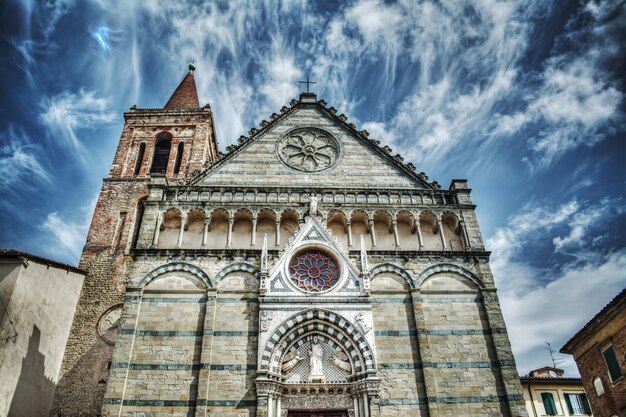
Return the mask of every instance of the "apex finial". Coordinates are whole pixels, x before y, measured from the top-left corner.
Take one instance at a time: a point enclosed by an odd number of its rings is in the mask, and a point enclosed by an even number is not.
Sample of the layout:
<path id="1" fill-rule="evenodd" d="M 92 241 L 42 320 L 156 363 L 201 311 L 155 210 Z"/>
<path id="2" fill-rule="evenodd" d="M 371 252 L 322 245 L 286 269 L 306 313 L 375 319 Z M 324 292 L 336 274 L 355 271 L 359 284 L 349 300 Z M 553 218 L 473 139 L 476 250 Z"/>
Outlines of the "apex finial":
<path id="1" fill-rule="evenodd" d="M 189 61 L 190 63 L 188 67 L 189 71 L 191 72 L 195 71 L 196 67 L 194 65 L 197 61 L 194 59 L 192 59 Z"/>
<path id="2" fill-rule="evenodd" d="M 310 84 L 315 84 L 318 82 L 310 81 L 309 82 L 309 78 L 307 75 L 306 81 L 299 81 L 299 83 L 306 84 L 306 93 L 309 94 L 310 94 L 310 89 L 309 91 Z"/>

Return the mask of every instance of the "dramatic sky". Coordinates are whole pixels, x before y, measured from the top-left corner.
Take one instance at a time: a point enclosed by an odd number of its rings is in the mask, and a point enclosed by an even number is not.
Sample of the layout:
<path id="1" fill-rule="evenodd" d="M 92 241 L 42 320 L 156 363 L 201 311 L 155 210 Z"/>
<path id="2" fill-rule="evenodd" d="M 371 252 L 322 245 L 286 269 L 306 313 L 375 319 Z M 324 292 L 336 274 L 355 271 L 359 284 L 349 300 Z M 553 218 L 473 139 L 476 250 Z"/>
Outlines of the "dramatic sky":
<path id="1" fill-rule="evenodd" d="M 0 14 L 0 247 L 12 247 L 73 264 L 78 262 L 102 178 L 107 175 L 123 124 L 122 114 L 133 104 L 146 108 L 162 107 L 185 73 L 189 59 L 197 60 L 196 78 L 201 102 L 212 104 L 221 150 L 300 93 L 298 81 L 308 76 L 318 82 L 313 90 L 357 124 L 446 187 L 452 178 L 468 178 L 488 251 L 492 251 L 492 266 L 520 373 L 550 363 L 544 342 L 550 342 L 557 349 L 626 285 L 626 162 L 624 93 L 626 13 L 625 2 L 519 0 L 435 1 L 306 1 L 204 2 L 105 0 L 3 0 Z M 561 364 L 572 377 L 578 373 L 569 357 Z"/>

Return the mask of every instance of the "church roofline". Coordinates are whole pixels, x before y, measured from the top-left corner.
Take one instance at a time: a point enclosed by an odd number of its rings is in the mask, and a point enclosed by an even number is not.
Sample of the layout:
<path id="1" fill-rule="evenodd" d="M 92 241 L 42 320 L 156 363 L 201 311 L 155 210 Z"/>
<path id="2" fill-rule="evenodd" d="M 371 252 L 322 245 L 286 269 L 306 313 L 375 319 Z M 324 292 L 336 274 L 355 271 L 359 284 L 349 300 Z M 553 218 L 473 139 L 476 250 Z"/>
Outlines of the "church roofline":
<path id="1" fill-rule="evenodd" d="M 387 146 L 380 146 L 380 141 L 369 137 L 369 133 L 366 130 L 358 131 L 355 124 L 347 122 L 348 118 L 344 113 L 337 115 L 337 110 L 333 107 L 328 108 L 326 101 L 322 99 L 318 100 L 316 95 L 312 93 L 300 93 L 300 100 L 293 99 L 289 102 L 290 107 L 284 106 L 280 109 L 281 114 L 273 113 L 270 117 L 271 121 L 263 120 L 259 123 L 261 129 L 253 128 L 250 129 L 248 136 L 241 135 L 238 139 L 238 144 L 234 145 L 230 145 L 226 148 L 228 153 L 191 179 L 188 184 L 193 185 L 202 178 L 207 173 L 221 166 L 227 161 L 236 155 L 257 137 L 270 129 L 277 123 L 285 118 L 296 109 L 311 106 L 318 106 L 327 115 L 337 121 L 340 125 L 351 133 L 365 144 L 402 171 L 427 189 L 433 190 L 437 190 L 441 189 L 440 185 L 435 181 L 431 183 L 427 182 L 428 177 L 422 172 L 418 174 L 415 171 L 415 166 L 411 163 L 403 164 L 404 158 L 399 154 L 392 156 L 392 149 Z"/>

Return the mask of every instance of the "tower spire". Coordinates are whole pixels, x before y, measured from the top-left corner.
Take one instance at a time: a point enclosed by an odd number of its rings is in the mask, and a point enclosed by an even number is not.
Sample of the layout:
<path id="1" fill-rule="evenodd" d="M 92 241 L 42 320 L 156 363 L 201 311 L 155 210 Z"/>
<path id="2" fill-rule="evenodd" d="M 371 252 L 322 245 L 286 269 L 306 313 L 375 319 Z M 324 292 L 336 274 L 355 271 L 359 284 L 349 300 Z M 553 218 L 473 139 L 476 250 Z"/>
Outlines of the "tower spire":
<path id="1" fill-rule="evenodd" d="M 188 66 L 189 70 L 164 107 L 166 109 L 179 109 L 196 108 L 200 107 L 197 91 L 194 75 L 195 68 L 193 63 Z"/>

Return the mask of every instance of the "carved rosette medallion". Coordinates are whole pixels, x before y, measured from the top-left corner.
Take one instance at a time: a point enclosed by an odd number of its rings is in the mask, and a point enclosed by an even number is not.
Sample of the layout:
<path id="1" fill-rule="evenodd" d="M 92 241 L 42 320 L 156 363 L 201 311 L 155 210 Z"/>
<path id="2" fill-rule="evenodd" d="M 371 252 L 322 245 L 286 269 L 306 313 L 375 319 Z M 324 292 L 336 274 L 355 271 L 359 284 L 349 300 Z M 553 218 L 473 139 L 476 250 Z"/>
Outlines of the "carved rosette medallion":
<path id="1" fill-rule="evenodd" d="M 106 342 L 111 345 L 115 344 L 115 339 L 117 335 L 119 325 L 121 320 L 122 310 L 122 304 L 111 307 L 107 310 L 100 318 L 97 324 L 97 329 L 98 333 L 102 339 Z"/>
<path id="2" fill-rule="evenodd" d="M 331 289 L 338 283 L 340 276 L 340 271 L 338 262 L 335 259 L 323 252 L 315 250 L 300 253 L 292 259 L 289 265 L 289 271 L 290 277 L 294 285 L 307 292 L 323 292 Z"/>
<path id="3" fill-rule="evenodd" d="M 339 143 L 333 136 L 328 133 L 318 129 L 308 128 L 302 128 L 289 133 L 279 142 L 278 152 L 281 159 L 284 163 L 290 167 L 301 171 L 310 172 L 316 172 L 324 170 L 334 166 L 340 154 L 340 147 Z"/>

